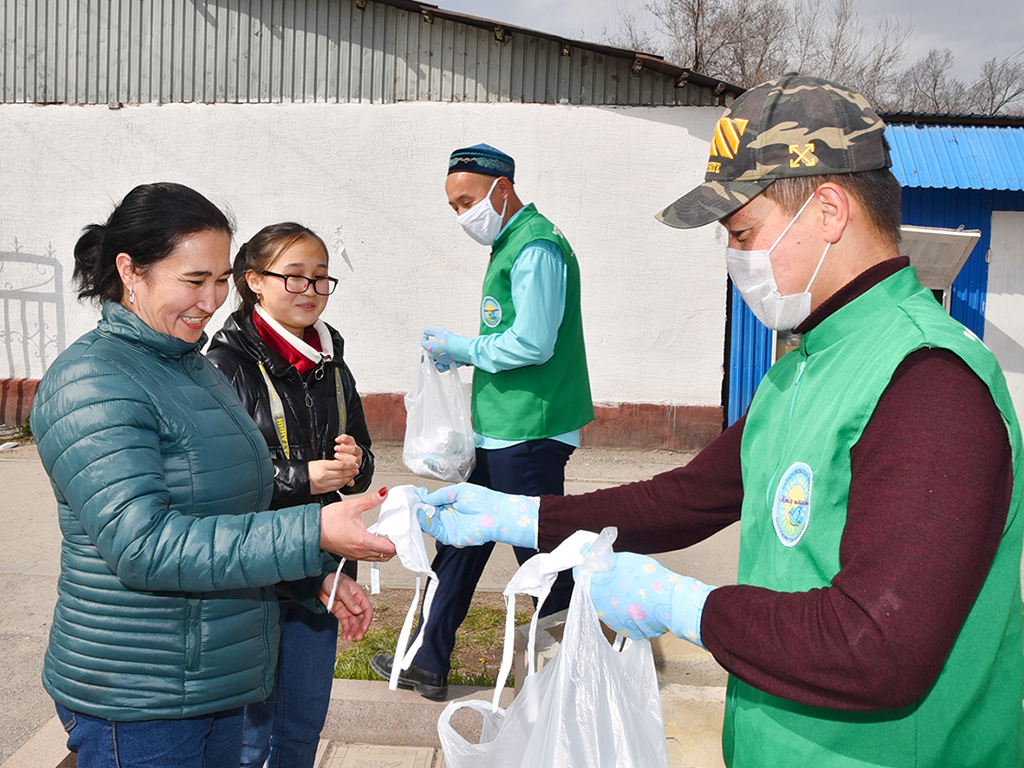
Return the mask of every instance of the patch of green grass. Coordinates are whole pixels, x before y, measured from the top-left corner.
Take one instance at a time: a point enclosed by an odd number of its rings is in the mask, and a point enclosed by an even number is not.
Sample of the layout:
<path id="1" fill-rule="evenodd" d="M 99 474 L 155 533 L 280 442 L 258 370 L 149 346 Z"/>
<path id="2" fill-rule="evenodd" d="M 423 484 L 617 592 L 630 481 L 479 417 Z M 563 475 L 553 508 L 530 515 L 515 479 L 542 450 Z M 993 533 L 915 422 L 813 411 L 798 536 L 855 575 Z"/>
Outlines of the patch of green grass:
<path id="1" fill-rule="evenodd" d="M 460 632 L 472 635 L 487 630 L 504 632 L 505 611 L 486 606 L 471 606 L 460 628 Z M 517 625 L 530 621 L 531 615 L 526 611 L 517 611 L 515 619 Z"/>
<path id="2" fill-rule="evenodd" d="M 370 667 L 370 661 L 375 654 L 382 653 L 393 655 L 398 639 L 398 633 L 389 628 L 379 629 L 371 626 L 362 640 L 338 654 L 333 677 L 341 679 L 376 680 L 381 679 Z"/>
<path id="3" fill-rule="evenodd" d="M 449 685 L 495 686 L 504 636 L 505 611 L 485 606 L 472 606 L 457 633 L 449 679 Z M 370 659 L 379 652 L 393 656 L 399 633 L 389 627 L 370 627 L 363 640 L 339 653 L 336 661 L 334 677 L 344 679 L 380 680 L 370 667 Z M 480 668 L 471 670 L 459 659 L 463 656 L 480 654 Z M 528 611 L 516 611 L 516 625 L 529 622 L 531 615 Z M 514 686 L 514 675 L 510 675 L 506 687 Z M 493 660 L 488 664 L 487 655 Z"/>
<path id="4" fill-rule="evenodd" d="M 453 659 L 449 675 L 449 685 L 463 685 L 485 687 L 493 687 L 497 681 L 497 669 L 492 672 L 484 661 L 481 671 L 475 673 L 464 671 L 461 664 L 457 659 Z M 514 687 L 514 672 L 511 671 L 505 687 Z"/>
<path id="5" fill-rule="evenodd" d="M 14 435 L 14 439 L 20 441 L 33 439 L 29 418 L 26 418 L 24 422 L 19 429 L 19 431 Z"/>

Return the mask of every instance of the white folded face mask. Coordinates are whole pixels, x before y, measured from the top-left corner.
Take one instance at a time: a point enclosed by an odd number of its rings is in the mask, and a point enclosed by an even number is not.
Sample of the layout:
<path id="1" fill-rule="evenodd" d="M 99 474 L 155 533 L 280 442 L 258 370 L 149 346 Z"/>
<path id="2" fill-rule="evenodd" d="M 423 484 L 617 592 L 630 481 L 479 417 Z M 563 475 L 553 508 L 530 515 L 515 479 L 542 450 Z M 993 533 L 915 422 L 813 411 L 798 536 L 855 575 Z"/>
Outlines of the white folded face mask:
<path id="1" fill-rule="evenodd" d="M 482 245 L 489 246 L 493 244 L 501 230 L 508 202 L 507 197 L 500 215 L 494 208 L 490 200 L 493 191 L 499 179 L 497 177 L 485 197 L 470 208 L 457 217 L 457 221 L 471 238 Z"/>
<path id="2" fill-rule="evenodd" d="M 754 250 L 726 249 L 727 270 L 737 289 L 757 319 L 767 327 L 776 330 L 790 330 L 797 327 L 810 315 L 812 304 L 810 289 L 832 243 L 827 243 L 813 275 L 805 290 L 800 293 L 784 296 L 779 294 L 770 255 L 790 229 L 813 198 L 813 193 L 803 205 L 769 249 Z"/>
<path id="3" fill-rule="evenodd" d="M 399 558 L 406 569 L 416 574 L 426 575 L 436 580 L 436 576 L 431 569 L 430 559 L 427 554 L 423 533 L 419 525 L 416 513 L 418 508 L 433 509 L 428 505 L 423 503 L 411 484 L 390 489 L 386 498 L 381 507 L 377 522 L 368 528 L 368 532 L 378 536 L 387 537 L 395 546 Z"/>
<path id="4" fill-rule="evenodd" d="M 377 522 L 368 528 L 369 533 L 387 538 L 395 545 L 398 556 L 404 567 L 418 576 L 425 575 L 436 581 L 436 576 L 431 569 L 430 559 L 426 551 L 423 535 L 418 523 L 416 512 L 419 507 L 432 508 L 421 501 L 415 490 L 415 486 L 407 485 L 391 489 L 381 507 Z M 371 562 L 371 594 L 380 594 L 379 574 L 380 562 Z M 342 566 L 347 562 L 343 558 L 337 570 L 333 589 L 330 596 L 328 610 L 332 607 Z"/>

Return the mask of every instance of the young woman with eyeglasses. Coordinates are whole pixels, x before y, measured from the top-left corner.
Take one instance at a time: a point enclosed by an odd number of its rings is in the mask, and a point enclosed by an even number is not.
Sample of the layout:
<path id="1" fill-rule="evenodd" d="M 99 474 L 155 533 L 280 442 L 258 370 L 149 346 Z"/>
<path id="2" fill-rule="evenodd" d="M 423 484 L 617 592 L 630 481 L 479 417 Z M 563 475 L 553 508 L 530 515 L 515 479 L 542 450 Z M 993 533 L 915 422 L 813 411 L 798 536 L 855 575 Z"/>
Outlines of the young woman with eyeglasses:
<path id="1" fill-rule="evenodd" d="M 322 239 L 305 227 L 291 222 L 267 226 L 241 247 L 233 264 L 233 277 L 241 303 L 214 338 L 206 356 L 229 378 L 266 440 L 274 465 L 275 482 L 272 508 L 316 501 L 326 503 L 368 489 L 375 468 L 371 442 L 354 379 L 343 358 L 343 338 L 320 318 L 338 281 L 328 274 L 328 251 Z M 282 633 L 274 692 L 265 702 L 245 707 L 242 766 L 312 766 L 328 708 L 337 648 L 338 621 L 313 601 L 306 607 L 281 595 Z M 346 563 L 341 589 L 357 592 L 355 562 Z"/>

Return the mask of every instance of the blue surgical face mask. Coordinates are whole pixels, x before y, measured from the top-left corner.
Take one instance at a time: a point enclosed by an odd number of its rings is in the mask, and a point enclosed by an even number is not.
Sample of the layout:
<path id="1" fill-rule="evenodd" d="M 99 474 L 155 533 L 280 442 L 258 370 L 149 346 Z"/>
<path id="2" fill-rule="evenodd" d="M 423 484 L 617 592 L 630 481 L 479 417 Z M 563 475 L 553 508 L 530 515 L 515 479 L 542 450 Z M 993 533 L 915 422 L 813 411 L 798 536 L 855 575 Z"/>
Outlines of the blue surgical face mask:
<path id="1" fill-rule="evenodd" d="M 771 247 L 766 250 L 743 250 L 726 248 L 727 271 L 743 298 L 757 319 L 769 328 L 776 330 L 790 330 L 797 327 L 810 315 L 812 298 L 809 291 L 832 243 L 826 243 L 825 249 L 807 287 L 803 292 L 786 296 L 779 295 L 770 256 L 813 198 L 812 194 L 789 223 Z"/>
<path id="2" fill-rule="evenodd" d="M 485 197 L 469 209 L 457 217 L 457 221 L 471 238 L 482 245 L 489 246 L 493 244 L 501 230 L 507 205 L 507 197 L 500 215 L 494 208 L 490 201 L 491 195 L 499 179 L 497 177 Z"/>

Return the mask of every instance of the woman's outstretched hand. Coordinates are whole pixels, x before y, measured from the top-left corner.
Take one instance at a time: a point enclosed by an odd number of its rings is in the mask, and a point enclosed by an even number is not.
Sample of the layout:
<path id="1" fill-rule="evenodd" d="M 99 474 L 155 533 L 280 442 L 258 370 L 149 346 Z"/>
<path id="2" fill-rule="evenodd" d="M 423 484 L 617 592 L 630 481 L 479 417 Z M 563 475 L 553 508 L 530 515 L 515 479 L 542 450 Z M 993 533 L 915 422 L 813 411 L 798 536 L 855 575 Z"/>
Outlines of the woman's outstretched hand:
<path id="1" fill-rule="evenodd" d="M 387 494 L 386 488 L 377 492 L 327 505 L 321 509 L 321 549 L 350 560 L 377 561 L 381 562 L 389 560 L 396 554 L 395 546 L 389 539 L 375 536 L 367 532 L 362 516 L 365 512 L 380 506 Z"/>

